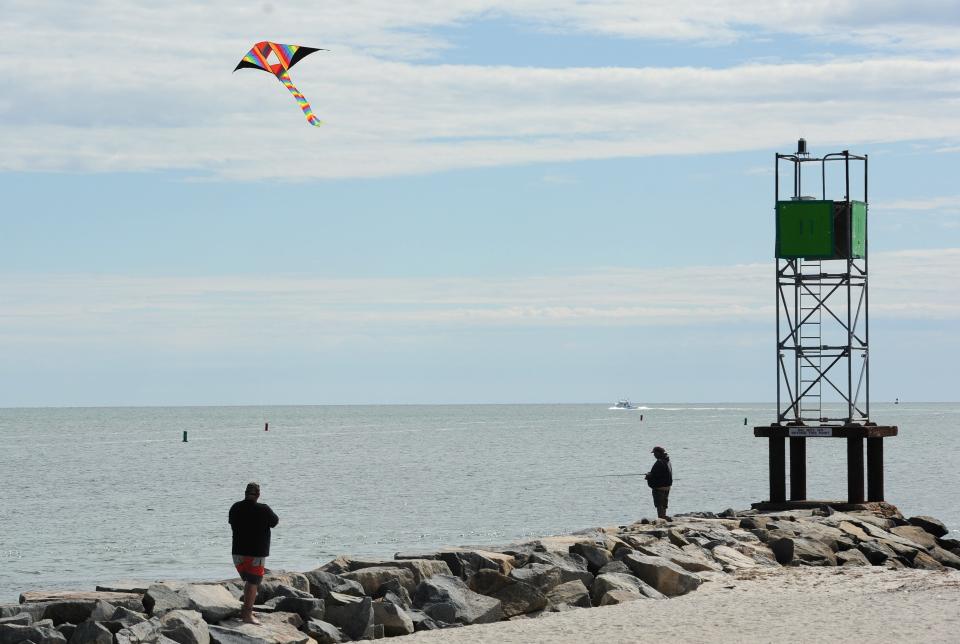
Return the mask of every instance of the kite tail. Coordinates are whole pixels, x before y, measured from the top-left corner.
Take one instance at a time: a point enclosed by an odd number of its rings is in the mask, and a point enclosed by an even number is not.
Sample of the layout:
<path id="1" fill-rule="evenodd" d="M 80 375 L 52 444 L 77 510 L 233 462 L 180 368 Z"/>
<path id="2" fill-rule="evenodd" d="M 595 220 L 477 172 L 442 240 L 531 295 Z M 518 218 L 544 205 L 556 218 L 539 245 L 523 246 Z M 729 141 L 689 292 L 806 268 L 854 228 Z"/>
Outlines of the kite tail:
<path id="1" fill-rule="evenodd" d="M 307 120 L 311 125 L 320 126 L 323 122 L 313 113 L 310 105 L 302 94 L 292 82 L 288 73 L 284 71 L 277 77 L 290 92 L 300 106 Z"/>

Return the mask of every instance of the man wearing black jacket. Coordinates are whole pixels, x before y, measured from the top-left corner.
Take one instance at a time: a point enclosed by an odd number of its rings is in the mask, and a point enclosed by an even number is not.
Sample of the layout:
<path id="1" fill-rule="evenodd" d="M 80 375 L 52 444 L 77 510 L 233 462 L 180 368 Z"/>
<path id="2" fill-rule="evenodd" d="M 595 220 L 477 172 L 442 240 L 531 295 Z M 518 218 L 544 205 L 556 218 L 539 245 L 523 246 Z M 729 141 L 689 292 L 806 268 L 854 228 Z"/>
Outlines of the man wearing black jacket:
<path id="1" fill-rule="evenodd" d="M 657 510 L 658 518 L 669 520 L 667 513 L 668 498 L 672 482 L 672 467 L 669 456 L 663 447 L 658 446 L 653 448 L 652 452 L 656 458 L 656 462 L 650 472 L 645 475 L 648 484 L 651 489 L 655 506 Z"/>
<path id="2" fill-rule="evenodd" d="M 236 502 L 230 509 L 228 519 L 232 529 L 232 551 L 234 563 L 241 578 L 245 582 L 241 618 L 245 622 L 259 624 L 259 620 L 253 615 L 253 609 L 259 586 L 265 572 L 265 560 L 269 553 L 271 534 L 271 529 L 277 525 L 279 520 L 277 516 L 268 505 L 259 503 L 260 487 L 257 482 L 249 482 L 246 487 L 244 500 Z"/>

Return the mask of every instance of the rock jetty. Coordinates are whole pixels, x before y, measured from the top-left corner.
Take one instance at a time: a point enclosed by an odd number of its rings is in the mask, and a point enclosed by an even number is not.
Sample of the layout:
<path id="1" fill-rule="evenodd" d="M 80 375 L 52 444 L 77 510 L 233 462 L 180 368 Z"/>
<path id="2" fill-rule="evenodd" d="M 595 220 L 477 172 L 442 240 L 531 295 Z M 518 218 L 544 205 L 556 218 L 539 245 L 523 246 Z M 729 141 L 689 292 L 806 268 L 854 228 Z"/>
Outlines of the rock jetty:
<path id="1" fill-rule="evenodd" d="M 677 515 L 670 520 L 642 521 L 626 526 L 599 528 L 502 547 L 445 549 L 419 553 L 398 553 L 389 561 L 341 556 L 309 572 L 269 572 L 261 586 L 256 606 L 262 625 L 239 622 L 241 580 L 200 583 L 169 582 L 104 585 L 91 592 L 25 592 L 17 604 L 0 605 L 0 644 L 284 644 L 333 643 L 398 636 L 419 631 L 459 627 L 505 620 L 529 619 L 552 613 L 638 601 L 665 601 L 748 569 L 790 566 L 876 566 L 885 568 L 960 569 L 960 541 L 946 538 L 947 528 L 932 516 L 903 517 L 894 506 L 880 502 L 838 511 L 831 507 L 778 512 L 740 511 Z"/>

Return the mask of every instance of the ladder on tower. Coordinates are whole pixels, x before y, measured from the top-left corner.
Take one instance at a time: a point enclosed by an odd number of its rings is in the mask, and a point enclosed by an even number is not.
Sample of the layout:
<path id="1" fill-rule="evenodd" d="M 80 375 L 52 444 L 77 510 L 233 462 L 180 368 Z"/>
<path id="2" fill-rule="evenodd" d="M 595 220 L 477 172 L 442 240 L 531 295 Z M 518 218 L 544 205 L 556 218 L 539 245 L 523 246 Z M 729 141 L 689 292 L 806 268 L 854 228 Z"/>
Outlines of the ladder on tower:
<path id="1" fill-rule="evenodd" d="M 800 260 L 801 280 L 804 286 L 800 290 L 799 298 L 800 314 L 798 353 L 799 365 L 799 390 L 800 396 L 798 403 L 800 420 L 806 423 L 812 422 L 820 423 L 823 417 L 822 402 L 822 292 L 821 288 L 822 264 L 820 260 Z"/>

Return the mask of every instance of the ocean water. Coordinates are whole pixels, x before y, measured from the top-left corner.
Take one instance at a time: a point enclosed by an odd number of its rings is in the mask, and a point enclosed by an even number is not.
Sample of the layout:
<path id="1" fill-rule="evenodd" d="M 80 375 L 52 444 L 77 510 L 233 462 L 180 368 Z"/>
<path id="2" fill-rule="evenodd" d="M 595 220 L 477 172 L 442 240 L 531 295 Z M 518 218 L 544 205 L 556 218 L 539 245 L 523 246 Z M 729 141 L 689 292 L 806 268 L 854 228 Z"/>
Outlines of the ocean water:
<path id="1" fill-rule="evenodd" d="M 250 479 L 262 482 L 262 498 L 280 515 L 268 567 L 307 571 L 340 554 L 391 556 L 395 552 L 468 544 L 497 544 L 598 526 L 624 524 L 655 513 L 642 474 L 652 465 L 651 447 L 662 444 L 671 455 L 675 476 L 670 512 L 740 508 L 768 497 L 766 440 L 753 438 L 751 426 L 769 423 L 774 415 L 772 404 L 650 404 L 636 411 L 609 410 L 609 404 L 522 405 L 0 409 L 0 602 L 15 601 L 19 592 L 30 589 L 84 589 L 118 579 L 212 579 L 233 577 L 227 511 Z M 928 514 L 943 520 L 959 537 L 960 403 L 873 405 L 873 420 L 900 426 L 900 436 L 885 441 L 886 497 L 907 515 Z M 845 441 L 833 439 L 808 440 L 808 498 L 845 498 Z"/>

